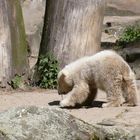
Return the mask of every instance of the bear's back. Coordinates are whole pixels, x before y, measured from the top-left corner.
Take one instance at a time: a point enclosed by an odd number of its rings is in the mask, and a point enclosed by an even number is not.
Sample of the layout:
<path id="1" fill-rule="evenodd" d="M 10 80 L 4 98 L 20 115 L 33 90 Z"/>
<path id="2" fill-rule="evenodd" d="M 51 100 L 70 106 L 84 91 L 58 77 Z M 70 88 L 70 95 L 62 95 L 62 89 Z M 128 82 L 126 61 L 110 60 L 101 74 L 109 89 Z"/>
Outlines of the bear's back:
<path id="1" fill-rule="evenodd" d="M 119 66 L 123 67 L 121 66 L 125 65 L 129 66 L 128 65 L 120 55 L 119 55 L 115 52 L 111 50 L 106 50 L 99 52 L 92 56 L 90 58 L 89 62 L 94 65 L 94 62 L 96 66 L 101 65 L 103 68 L 103 66 L 105 67 L 111 66 L 113 67 L 114 65 L 114 69 L 117 65 L 119 68 Z"/>
<path id="2" fill-rule="evenodd" d="M 109 73 L 111 72 L 112 74 L 118 71 L 118 72 L 122 72 L 127 69 L 129 69 L 129 68 L 128 64 L 124 61 L 124 59 L 115 52 L 110 50 L 103 50 L 105 51 L 101 51 L 91 56 L 87 56 L 79 59 L 65 66 L 64 70 L 67 71 L 72 74 L 73 73 L 75 74 L 73 75 L 80 73 L 81 71 L 86 73 L 90 73 L 88 72 L 90 71 L 94 72 L 91 74 L 94 74 L 100 76 L 100 77 L 106 75 L 105 73 Z"/>

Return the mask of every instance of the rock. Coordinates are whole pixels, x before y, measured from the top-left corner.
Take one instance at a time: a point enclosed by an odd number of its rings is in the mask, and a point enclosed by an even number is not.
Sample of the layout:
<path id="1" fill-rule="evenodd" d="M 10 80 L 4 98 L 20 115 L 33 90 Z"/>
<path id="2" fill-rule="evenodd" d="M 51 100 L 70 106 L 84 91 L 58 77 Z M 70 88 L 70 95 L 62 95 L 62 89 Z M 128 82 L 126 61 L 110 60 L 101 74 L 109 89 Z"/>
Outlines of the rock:
<path id="1" fill-rule="evenodd" d="M 132 26 L 139 25 L 140 23 L 140 16 L 119 16 L 115 15 L 117 16 L 105 16 L 104 19 L 103 25 L 104 23 L 103 29 L 101 41 L 103 43 L 107 43 L 105 42 L 112 43 L 116 43 L 116 42 L 119 38 L 119 37 L 127 26 Z"/>
<path id="2" fill-rule="evenodd" d="M 136 75 L 136 79 L 139 80 L 140 80 L 140 59 L 137 59 L 135 62 L 131 63 L 129 63 L 130 66 L 135 73 Z"/>
<path id="3" fill-rule="evenodd" d="M 140 14 L 140 1 L 138 0 L 122 0 L 124 1 L 120 0 L 115 1 L 117 0 L 107 0 L 108 2 L 107 6 L 108 4 L 108 6 L 106 14 L 108 15 L 112 15 L 127 16 Z"/>
<path id="4" fill-rule="evenodd" d="M 4 112 L 0 113 L 0 140 L 92 140 L 90 139 L 97 140 L 97 139 L 104 140 L 110 140 L 114 139 L 115 140 L 119 139 L 124 140 L 135 140 L 136 135 L 139 139 L 139 124 L 136 128 L 130 127 L 133 129 L 127 129 L 123 125 L 118 125 L 119 118 L 119 116 L 117 120 L 110 121 L 112 120 L 104 121 L 104 120 L 100 123 L 91 125 L 84 122 L 78 119 L 67 113 L 62 109 L 61 109 L 54 107 L 39 107 L 32 106 L 28 107 L 20 107 L 11 109 Z M 135 133 L 130 133 L 130 132 L 134 132 Z"/>
<path id="5" fill-rule="evenodd" d="M 140 1 L 138 0 L 116 0 L 108 0 L 106 11 L 104 19 L 104 27 L 102 35 L 102 40 L 101 38 L 102 43 L 111 43 L 110 46 L 113 43 L 117 43 L 116 42 L 126 26 L 133 25 L 139 25 L 140 23 Z"/>
<path id="6" fill-rule="evenodd" d="M 136 81 L 138 90 L 140 89 L 140 80 L 138 80 Z"/>
<path id="7" fill-rule="evenodd" d="M 27 37 L 27 40 L 29 48 L 31 58 L 30 59 L 30 67 L 33 67 L 37 60 L 40 46 L 41 39 L 43 26 L 44 24 L 44 17 L 46 4 L 46 0 L 21 0 L 21 3 L 23 12 L 23 16 L 25 25 L 25 29 Z"/>
<path id="8" fill-rule="evenodd" d="M 140 115 L 139 111 L 139 107 L 133 108 L 124 108 L 123 111 L 114 118 L 113 118 L 106 120 L 101 121 L 103 122 L 98 123 L 98 126 L 97 126 L 102 132 L 103 130 L 105 135 L 106 134 L 110 140 L 112 138 L 108 136 L 110 135 L 108 134 L 113 133 L 115 138 L 116 138 L 115 140 L 119 139 L 124 140 L 122 139 L 127 140 L 139 140 L 140 138 L 140 132 L 139 134 L 140 126 L 139 115 Z M 107 126 L 106 124 L 110 124 L 110 121 L 112 125 L 113 123 L 113 126 L 109 126 L 109 125 Z M 117 136 L 120 135 L 120 137 Z M 117 133 L 118 130 L 118 135 Z M 100 124 L 100 127 L 99 126 Z"/>
<path id="9" fill-rule="evenodd" d="M 95 133 L 99 135 L 99 137 L 96 137 L 100 140 L 136 140 L 136 136 L 132 133 L 129 131 L 123 130 L 122 127 L 110 126 L 106 126 L 100 125 L 99 127 L 99 124 L 96 128 L 98 131 Z"/>
<path id="10" fill-rule="evenodd" d="M 33 107 L 21 107 L 12 109 L 7 111 L 0 114 L 0 140 L 27 140 L 76 140 L 80 139 L 81 140 L 87 140 L 91 139 L 94 128 L 93 126 L 83 122 L 77 119 L 71 115 L 67 114 L 64 110 L 55 108 L 41 108 L 35 107 L 31 106 Z"/>
<path id="11" fill-rule="evenodd" d="M 120 53 L 123 57 L 128 63 L 132 63 L 136 61 L 138 59 L 140 59 L 140 48 L 136 48 L 130 47 L 129 48 L 125 48 L 120 51 Z"/>
<path id="12" fill-rule="evenodd" d="M 125 48 L 119 51 L 119 53 L 129 64 L 132 69 L 135 73 L 136 75 L 136 79 L 139 80 L 140 78 L 140 48 L 138 47 L 139 48 L 127 47 L 129 48 Z"/>

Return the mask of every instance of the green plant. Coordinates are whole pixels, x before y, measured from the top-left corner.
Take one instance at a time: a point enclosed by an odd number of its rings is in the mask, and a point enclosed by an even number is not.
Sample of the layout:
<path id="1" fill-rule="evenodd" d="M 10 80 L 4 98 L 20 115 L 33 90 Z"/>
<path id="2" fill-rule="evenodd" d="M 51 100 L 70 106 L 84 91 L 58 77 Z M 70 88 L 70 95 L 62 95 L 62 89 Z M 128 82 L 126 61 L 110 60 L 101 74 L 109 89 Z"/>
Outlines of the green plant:
<path id="1" fill-rule="evenodd" d="M 55 89 L 57 86 L 57 79 L 58 69 L 59 71 L 58 66 L 58 62 L 54 57 L 52 54 L 48 53 L 47 55 L 43 55 L 39 57 L 38 66 L 39 80 L 38 85 L 43 88 Z"/>
<path id="2" fill-rule="evenodd" d="M 119 39 L 120 44 L 125 44 L 134 42 L 140 40 L 140 26 L 129 26 L 125 28 L 122 34 Z"/>
<path id="3" fill-rule="evenodd" d="M 10 85 L 15 89 L 19 88 L 22 82 L 22 77 L 16 74 L 15 76 L 11 81 Z"/>
<path id="4" fill-rule="evenodd" d="M 118 50 L 123 49 L 123 46 L 121 45 L 116 44 L 118 45 L 113 46 L 113 49 L 117 51 Z"/>

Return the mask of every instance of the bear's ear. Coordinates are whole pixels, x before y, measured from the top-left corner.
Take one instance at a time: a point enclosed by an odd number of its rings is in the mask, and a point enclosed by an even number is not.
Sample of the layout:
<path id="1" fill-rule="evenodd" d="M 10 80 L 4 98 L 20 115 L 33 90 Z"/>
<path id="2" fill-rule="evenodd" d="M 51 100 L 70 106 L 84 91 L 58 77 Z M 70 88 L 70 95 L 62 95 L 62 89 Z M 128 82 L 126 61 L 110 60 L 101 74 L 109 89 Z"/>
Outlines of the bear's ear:
<path id="1" fill-rule="evenodd" d="M 62 75 L 67 76 L 68 76 L 68 71 L 64 70 L 62 70 Z"/>
<path id="2" fill-rule="evenodd" d="M 58 75 L 58 81 L 64 81 L 64 78 L 67 76 L 61 71 Z"/>
<path id="3" fill-rule="evenodd" d="M 64 79 L 66 77 L 64 73 L 62 73 L 60 77 L 60 79 Z"/>

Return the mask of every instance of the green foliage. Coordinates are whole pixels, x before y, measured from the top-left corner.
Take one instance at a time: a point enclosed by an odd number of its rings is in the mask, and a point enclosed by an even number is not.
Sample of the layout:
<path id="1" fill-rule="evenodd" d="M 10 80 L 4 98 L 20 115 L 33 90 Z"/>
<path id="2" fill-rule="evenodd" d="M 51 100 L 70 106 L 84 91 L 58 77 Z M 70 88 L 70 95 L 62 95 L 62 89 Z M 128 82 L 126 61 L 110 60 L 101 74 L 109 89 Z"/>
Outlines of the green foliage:
<path id="1" fill-rule="evenodd" d="M 132 43 L 137 41 L 140 40 L 140 26 L 129 26 L 125 28 L 124 31 L 120 37 L 119 40 L 120 43 L 125 44 Z"/>
<path id="2" fill-rule="evenodd" d="M 123 46 L 118 44 L 114 46 L 113 45 L 113 49 L 117 51 L 118 50 L 123 49 Z"/>
<path id="3" fill-rule="evenodd" d="M 92 140 L 99 140 L 99 137 L 98 137 L 94 134 L 92 138 Z"/>
<path id="4" fill-rule="evenodd" d="M 11 84 L 10 85 L 15 89 L 19 88 L 22 82 L 22 77 L 18 75 L 14 75 L 16 76 L 11 80 Z"/>
<path id="5" fill-rule="evenodd" d="M 37 68 L 39 75 L 39 80 L 38 85 L 43 88 L 55 89 L 57 86 L 57 79 L 58 69 L 59 71 L 58 66 L 58 61 L 54 58 L 52 54 L 48 53 L 48 54 L 44 56 L 40 56 L 38 63 L 38 68 Z"/>

